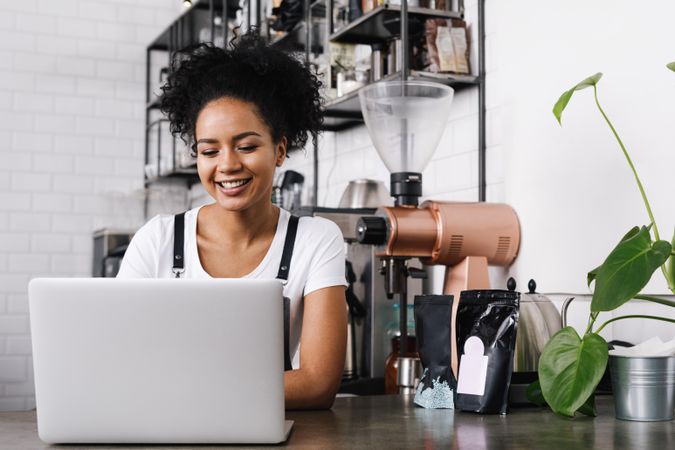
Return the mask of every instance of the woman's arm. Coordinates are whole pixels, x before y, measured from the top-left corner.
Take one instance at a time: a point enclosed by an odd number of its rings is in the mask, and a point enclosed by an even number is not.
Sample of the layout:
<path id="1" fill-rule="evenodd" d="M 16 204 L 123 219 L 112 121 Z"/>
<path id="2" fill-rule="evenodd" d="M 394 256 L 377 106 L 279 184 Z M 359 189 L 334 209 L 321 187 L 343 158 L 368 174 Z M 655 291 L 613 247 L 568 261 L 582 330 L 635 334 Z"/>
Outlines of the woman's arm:
<path id="1" fill-rule="evenodd" d="M 286 409 L 327 409 L 331 407 L 341 381 L 344 365 L 347 335 L 347 316 L 344 286 L 334 286 L 313 291 L 304 298 L 304 307 L 302 331 L 300 345 L 300 369 L 286 372 L 284 377 L 285 385 L 285 401 Z"/>
<path id="2" fill-rule="evenodd" d="M 166 231 L 162 225 L 160 216 L 155 216 L 138 230 L 134 235 L 125 253 L 116 278 L 156 278 L 158 275 L 158 268 L 160 257 L 159 252 L 158 243 Z"/>

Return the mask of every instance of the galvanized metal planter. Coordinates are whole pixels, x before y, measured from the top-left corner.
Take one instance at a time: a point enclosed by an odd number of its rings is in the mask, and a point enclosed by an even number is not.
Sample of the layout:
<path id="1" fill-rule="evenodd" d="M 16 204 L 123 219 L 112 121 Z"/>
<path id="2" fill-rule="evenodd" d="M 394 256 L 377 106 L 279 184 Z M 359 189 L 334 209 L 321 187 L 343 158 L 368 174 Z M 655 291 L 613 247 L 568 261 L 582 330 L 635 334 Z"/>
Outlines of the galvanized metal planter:
<path id="1" fill-rule="evenodd" d="M 675 406 L 675 356 L 663 357 L 639 357 L 609 356 L 609 362 L 615 406 L 616 418 L 621 420 L 644 421 L 667 421 L 673 419 Z"/>

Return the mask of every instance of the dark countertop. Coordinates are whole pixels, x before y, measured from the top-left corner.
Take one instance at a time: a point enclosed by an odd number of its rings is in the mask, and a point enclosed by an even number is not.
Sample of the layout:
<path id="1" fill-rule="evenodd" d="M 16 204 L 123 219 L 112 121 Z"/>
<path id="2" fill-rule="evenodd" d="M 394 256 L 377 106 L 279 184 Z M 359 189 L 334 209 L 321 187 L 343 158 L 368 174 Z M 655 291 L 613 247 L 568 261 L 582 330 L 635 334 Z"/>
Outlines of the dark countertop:
<path id="1" fill-rule="evenodd" d="M 549 450 L 561 448 L 570 449 L 586 448 L 605 449 L 662 449 L 675 448 L 675 421 L 661 422 L 634 422 L 615 420 L 612 397 L 601 396 L 597 398 L 598 418 L 578 417 L 572 420 L 560 417 L 543 408 L 513 408 L 507 416 L 481 415 L 449 410 L 427 410 L 414 406 L 411 396 L 366 396 L 362 397 L 338 398 L 330 411 L 287 412 L 287 418 L 296 422 L 286 446 L 294 448 L 320 448 L 363 449 L 384 448 L 434 448 L 473 449 L 496 448 L 541 449 Z M 0 413 L 0 448 L 4 450 L 49 448 L 37 436 L 35 411 Z M 175 446 L 130 446 L 135 449 L 148 448 L 157 450 Z M 95 446 L 59 446 L 55 449 L 88 448 Z M 100 446 L 95 449 L 115 448 L 119 449 L 127 446 Z M 214 447 L 199 446 L 200 450 Z"/>

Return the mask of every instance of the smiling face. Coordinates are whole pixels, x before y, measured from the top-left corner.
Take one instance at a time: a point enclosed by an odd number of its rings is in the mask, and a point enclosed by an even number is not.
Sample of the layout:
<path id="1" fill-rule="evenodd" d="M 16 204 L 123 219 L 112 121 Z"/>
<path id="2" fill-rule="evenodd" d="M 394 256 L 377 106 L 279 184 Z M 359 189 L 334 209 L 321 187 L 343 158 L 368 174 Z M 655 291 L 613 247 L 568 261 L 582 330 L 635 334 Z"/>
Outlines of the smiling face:
<path id="1" fill-rule="evenodd" d="M 221 207 L 230 211 L 241 211 L 254 207 L 263 207 L 271 203 L 271 194 L 275 168 L 281 165 L 286 155 L 286 139 L 282 138 L 280 142 L 275 143 L 268 126 L 264 122 L 253 104 L 233 98 L 224 97 L 207 103 L 197 117 L 195 128 L 195 140 L 197 144 L 197 168 L 202 185 Z"/>

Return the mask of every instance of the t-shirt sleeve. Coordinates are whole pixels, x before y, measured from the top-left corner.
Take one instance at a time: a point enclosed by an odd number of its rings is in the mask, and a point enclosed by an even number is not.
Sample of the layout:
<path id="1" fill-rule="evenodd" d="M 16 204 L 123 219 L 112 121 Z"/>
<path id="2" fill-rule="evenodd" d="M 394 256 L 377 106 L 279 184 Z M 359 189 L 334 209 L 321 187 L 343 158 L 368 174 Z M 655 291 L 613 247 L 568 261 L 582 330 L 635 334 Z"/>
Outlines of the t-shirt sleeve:
<path id="1" fill-rule="evenodd" d="M 307 280 L 304 290 L 304 296 L 316 290 L 333 286 L 347 286 L 345 275 L 345 263 L 344 242 L 342 234 L 338 226 L 333 222 L 326 219 L 316 218 L 313 220 L 320 220 L 319 226 L 322 232 L 320 237 L 317 241 L 316 251 L 314 251 L 312 256 Z"/>
<path id="2" fill-rule="evenodd" d="M 137 231 L 131 241 L 124 255 L 117 278 L 156 278 L 159 255 L 159 241 L 161 237 L 162 227 L 160 216 L 156 216 Z"/>

